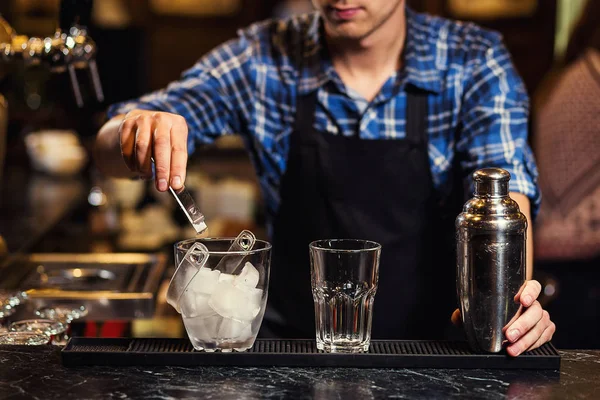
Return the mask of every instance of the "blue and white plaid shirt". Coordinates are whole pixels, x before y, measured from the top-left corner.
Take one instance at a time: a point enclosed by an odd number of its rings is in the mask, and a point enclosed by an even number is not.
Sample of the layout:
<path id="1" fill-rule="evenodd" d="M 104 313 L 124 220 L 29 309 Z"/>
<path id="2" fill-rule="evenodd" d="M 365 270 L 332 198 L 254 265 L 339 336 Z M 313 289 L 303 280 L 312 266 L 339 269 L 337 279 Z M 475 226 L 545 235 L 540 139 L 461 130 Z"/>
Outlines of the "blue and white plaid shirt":
<path id="1" fill-rule="evenodd" d="M 500 35 L 469 23 L 462 23 L 416 13 L 407 8 L 407 31 L 403 67 L 385 83 L 380 92 L 362 114 L 328 59 L 321 28 L 322 21 L 317 13 L 281 20 L 271 20 L 255 24 L 239 33 L 239 37 L 220 46 L 205 56 L 168 87 L 135 100 L 110 106 L 109 117 L 136 109 L 158 110 L 183 115 L 189 127 L 189 152 L 193 152 L 196 144 L 208 144 L 221 135 L 241 133 L 259 173 L 259 179 L 270 217 L 274 216 L 279 206 L 279 186 L 284 172 L 295 115 L 297 95 L 318 91 L 318 104 L 314 123 L 317 130 L 330 134 L 353 135 L 357 132 L 362 139 L 400 139 L 405 137 L 406 84 L 410 84 L 430 92 L 428 125 L 429 155 L 434 187 L 443 193 L 447 192 L 453 158 L 457 156 L 466 180 L 476 168 L 496 166 L 511 172 L 510 190 L 525 194 L 531 199 L 533 214 L 537 213 L 540 201 L 535 160 L 527 141 L 529 100 L 522 81 L 515 70 Z M 296 55 L 299 44 L 303 50 L 301 69 Z"/>

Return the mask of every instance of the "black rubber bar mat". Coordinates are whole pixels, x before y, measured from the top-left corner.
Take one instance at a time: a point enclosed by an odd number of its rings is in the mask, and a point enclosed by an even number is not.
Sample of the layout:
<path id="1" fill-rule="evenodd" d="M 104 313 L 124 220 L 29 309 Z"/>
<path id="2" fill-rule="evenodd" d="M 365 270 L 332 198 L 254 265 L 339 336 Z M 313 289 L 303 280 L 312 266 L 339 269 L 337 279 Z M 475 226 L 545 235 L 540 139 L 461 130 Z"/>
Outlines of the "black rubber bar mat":
<path id="1" fill-rule="evenodd" d="M 196 351 L 187 339 L 133 338 L 91 338 L 73 337 L 61 352 L 62 364 L 69 367 L 89 365 L 130 366 L 158 366 L 162 365 L 193 366 L 274 366 L 305 367 L 351 367 L 374 368 L 437 368 L 460 369 L 486 368 L 493 369 L 560 369 L 560 355 L 552 344 L 548 343 L 539 348 L 514 358 L 503 354 L 475 354 L 470 351 L 466 342 L 373 340 L 368 353 L 338 354 L 326 353 L 317 349 L 314 340 L 257 339 L 253 347 L 245 352 L 210 352 Z"/>

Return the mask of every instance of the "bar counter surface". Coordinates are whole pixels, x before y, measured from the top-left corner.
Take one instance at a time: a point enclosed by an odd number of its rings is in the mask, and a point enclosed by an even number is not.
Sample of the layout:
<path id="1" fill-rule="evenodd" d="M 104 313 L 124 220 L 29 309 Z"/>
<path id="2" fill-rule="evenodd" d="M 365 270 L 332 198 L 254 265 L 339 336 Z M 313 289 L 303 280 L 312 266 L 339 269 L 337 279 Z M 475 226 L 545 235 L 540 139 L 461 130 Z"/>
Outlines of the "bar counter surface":
<path id="1" fill-rule="evenodd" d="M 526 370 L 371 369 L 337 368 L 165 367 L 90 367 L 64 368 L 60 362 L 60 347 L 49 346 L 0 346 L 0 399 L 65 399 L 126 398 L 159 399 L 195 398 L 228 399 L 279 398 L 310 399 L 442 398 L 511 399 L 569 399 L 600 398 L 600 350 L 561 351 L 562 362 L 560 371 Z"/>

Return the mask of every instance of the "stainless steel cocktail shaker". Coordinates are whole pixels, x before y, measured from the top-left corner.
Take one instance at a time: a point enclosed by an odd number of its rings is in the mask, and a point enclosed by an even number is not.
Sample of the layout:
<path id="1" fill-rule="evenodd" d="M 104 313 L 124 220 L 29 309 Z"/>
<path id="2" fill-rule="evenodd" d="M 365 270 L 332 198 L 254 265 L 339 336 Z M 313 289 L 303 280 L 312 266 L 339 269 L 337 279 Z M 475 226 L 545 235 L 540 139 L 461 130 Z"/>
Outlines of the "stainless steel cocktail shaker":
<path id="1" fill-rule="evenodd" d="M 520 211 L 517 203 L 508 196 L 509 172 L 499 168 L 486 168 L 473 172 L 474 188 L 474 197 L 465 203 L 462 213 L 456 218 L 457 260 L 457 287 L 463 324 L 469 344 L 473 351 L 496 353 L 501 351 L 504 338 L 503 327 L 520 312 L 520 305 L 514 298 L 525 281 L 526 263 L 526 235 L 527 219 Z"/>

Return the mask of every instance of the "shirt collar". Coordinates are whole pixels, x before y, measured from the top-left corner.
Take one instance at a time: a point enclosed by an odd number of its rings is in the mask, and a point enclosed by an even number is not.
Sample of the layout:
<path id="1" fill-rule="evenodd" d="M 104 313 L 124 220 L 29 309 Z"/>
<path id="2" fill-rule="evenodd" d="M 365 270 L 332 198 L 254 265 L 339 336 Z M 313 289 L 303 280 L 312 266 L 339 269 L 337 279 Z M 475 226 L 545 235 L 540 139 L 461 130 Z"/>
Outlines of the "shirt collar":
<path id="1" fill-rule="evenodd" d="M 441 92 L 441 72 L 436 62 L 437 52 L 437 47 L 431 45 L 432 37 L 431 28 L 427 21 L 427 16 L 417 13 L 406 6 L 407 36 L 403 53 L 404 61 L 401 71 L 406 75 L 406 82 L 420 89 L 436 93 Z"/>
<path id="2" fill-rule="evenodd" d="M 403 53 L 405 61 L 400 72 L 404 77 L 403 82 L 430 92 L 439 93 L 441 89 L 441 76 L 440 71 L 436 65 L 436 52 L 432 47 L 429 41 L 431 34 L 424 15 L 419 14 L 406 7 L 407 36 Z M 313 13 L 306 34 L 302 35 L 299 41 L 302 47 L 302 64 L 299 71 L 298 91 L 301 95 L 314 91 L 328 82 L 341 83 L 329 57 L 325 43 L 323 24 L 319 13 Z"/>

